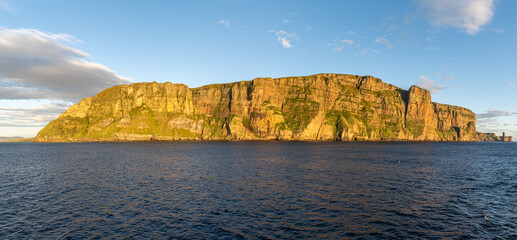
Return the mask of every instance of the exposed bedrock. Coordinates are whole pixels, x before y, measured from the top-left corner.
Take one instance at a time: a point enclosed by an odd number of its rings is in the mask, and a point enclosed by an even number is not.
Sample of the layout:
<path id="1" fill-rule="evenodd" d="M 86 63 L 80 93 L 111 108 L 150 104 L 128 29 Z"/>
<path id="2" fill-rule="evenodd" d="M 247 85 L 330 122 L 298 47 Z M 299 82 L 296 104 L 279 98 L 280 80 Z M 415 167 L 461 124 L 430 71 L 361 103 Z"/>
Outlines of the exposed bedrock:
<path id="1" fill-rule="evenodd" d="M 162 83 L 138 83 L 111 87 L 92 97 L 86 98 L 71 107 L 39 132 L 33 141 L 127 141 L 170 140 L 338 140 L 342 141 L 361 140 L 375 141 L 382 140 L 435 141 L 466 141 L 489 140 L 489 136 L 476 133 L 476 120 L 473 112 L 465 108 L 431 102 L 431 92 L 413 85 L 409 90 L 401 89 L 370 76 L 360 76 L 340 74 L 318 74 L 313 76 L 277 78 L 259 78 L 249 81 L 209 85 L 196 88 L 190 88 L 182 84 Z"/>

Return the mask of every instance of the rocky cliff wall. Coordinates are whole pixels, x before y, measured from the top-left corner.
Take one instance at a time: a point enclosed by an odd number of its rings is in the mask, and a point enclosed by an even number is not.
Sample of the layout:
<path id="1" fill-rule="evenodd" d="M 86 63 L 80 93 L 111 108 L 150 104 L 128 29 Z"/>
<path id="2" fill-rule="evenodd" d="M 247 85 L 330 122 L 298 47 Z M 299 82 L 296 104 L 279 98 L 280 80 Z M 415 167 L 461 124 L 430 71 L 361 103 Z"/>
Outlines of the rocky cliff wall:
<path id="1" fill-rule="evenodd" d="M 468 109 L 455 106 L 433 103 L 429 91 L 413 86 L 408 90 L 404 90 L 373 77 L 338 74 L 318 74 L 313 76 L 278 78 L 258 78 L 253 80 L 223 84 L 215 84 L 191 89 L 182 84 L 162 83 L 139 83 L 115 86 L 107 89 L 92 98 L 86 98 L 68 109 L 39 132 L 33 141 L 127 141 L 150 140 L 337 140 L 345 141 L 358 140 L 461 141 L 476 141 L 480 138 L 475 128 L 475 115 Z"/>

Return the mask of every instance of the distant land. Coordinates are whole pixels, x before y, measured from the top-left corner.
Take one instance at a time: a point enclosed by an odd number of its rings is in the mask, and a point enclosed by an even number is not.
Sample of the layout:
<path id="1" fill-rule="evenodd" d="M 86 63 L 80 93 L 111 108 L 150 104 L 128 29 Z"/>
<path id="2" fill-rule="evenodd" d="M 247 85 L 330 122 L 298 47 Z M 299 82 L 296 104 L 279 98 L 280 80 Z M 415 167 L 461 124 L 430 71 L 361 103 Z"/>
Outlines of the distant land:
<path id="1" fill-rule="evenodd" d="M 0 137 L 0 142 L 11 141 L 15 140 L 19 140 L 24 139 L 23 137 L 15 136 L 11 137 Z"/>
<path id="2" fill-rule="evenodd" d="M 138 83 L 111 87 L 92 97 L 85 98 L 71 107 L 42 129 L 32 141 L 39 142 L 135 141 L 214 140 L 289 140 L 316 141 L 512 141 L 511 137 L 500 137 L 493 133 L 477 133 L 475 113 L 466 108 L 432 102 L 430 91 L 412 85 L 408 91 L 383 82 L 376 77 L 339 74 L 318 74 L 310 76 L 275 78 L 257 78 L 251 81 L 207 85 L 197 88 L 190 88 L 184 84 L 160 83 Z"/>
<path id="3" fill-rule="evenodd" d="M 14 136 L 12 137 L 0 137 L 0 141 L 8 141 L 12 140 L 23 139 L 23 137 Z"/>

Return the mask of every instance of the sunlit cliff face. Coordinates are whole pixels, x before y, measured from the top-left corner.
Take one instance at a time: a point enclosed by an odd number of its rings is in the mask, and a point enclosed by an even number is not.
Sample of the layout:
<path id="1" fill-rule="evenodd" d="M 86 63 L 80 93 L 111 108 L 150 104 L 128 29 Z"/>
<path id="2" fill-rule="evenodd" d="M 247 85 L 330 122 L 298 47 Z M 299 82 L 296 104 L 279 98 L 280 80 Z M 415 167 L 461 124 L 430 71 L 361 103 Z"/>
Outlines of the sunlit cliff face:
<path id="1" fill-rule="evenodd" d="M 408 90 L 404 90 L 373 77 L 336 74 L 319 74 L 314 76 L 279 78 L 260 78 L 250 81 L 209 85 L 192 89 L 182 84 L 160 83 L 141 83 L 111 87 L 103 91 L 93 98 L 87 98 L 70 108 L 57 119 L 49 123 L 36 137 L 35 141 L 91 141 L 174 140 L 320 140 L 423 140 L 474 141 L 479 139 L 475 127 L 475 115 L 469 110 L 461 107 L 432 103 L 429 91 L 413 86 Z"/>

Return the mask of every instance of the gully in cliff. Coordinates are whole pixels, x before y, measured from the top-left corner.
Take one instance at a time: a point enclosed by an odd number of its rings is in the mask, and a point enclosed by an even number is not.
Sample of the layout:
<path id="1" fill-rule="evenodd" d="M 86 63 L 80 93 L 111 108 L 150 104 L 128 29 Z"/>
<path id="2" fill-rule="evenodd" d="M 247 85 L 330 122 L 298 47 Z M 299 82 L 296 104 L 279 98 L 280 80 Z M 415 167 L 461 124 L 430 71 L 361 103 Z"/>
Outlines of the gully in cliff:
<path id="1" fill-rule="evenodd" d="M 186 140 L 296 140 L 321 141 L 351 141 L 360 139 L 366 141 L 509 141 L 511 137 L 498 137 L 491 133 L 477 133 L 475 113 L 466 108 L 432 102 L 430 91 L 414 86 L 407 90 L 383 82 L 376 77 L 339 74 L 319 74 L 310 76 L 277 78 L 258 78 L 253 80 L 191 88 L 183 84 L 161 83 L 138 83 L 111 87 L 92 97 L 85 98 L 68 109 L 39 132 L 34 141 L 41 142 L 117 141 Z"/>

